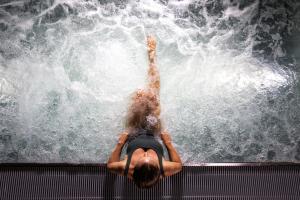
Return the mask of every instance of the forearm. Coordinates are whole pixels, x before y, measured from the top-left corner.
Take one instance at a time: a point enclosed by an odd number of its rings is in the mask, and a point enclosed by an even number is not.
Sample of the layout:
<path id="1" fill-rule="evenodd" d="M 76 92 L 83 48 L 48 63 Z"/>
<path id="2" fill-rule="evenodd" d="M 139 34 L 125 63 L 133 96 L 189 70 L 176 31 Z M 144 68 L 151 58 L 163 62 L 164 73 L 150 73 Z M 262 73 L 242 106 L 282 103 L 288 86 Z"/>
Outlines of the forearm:
<path id="1" fill-rule="evenodd" d="M 112 153 L 107 163 L 108 164 L 113 162 L 117 162 L 120 161 L 120 155 L 124 144 L 118 143 Z"/>
<path id="2" fill-rule="evenodd" d="M 179 155 L 176 150 L 173 146 L 171 142 L 165 143 L 166 146 L 170 157 L 170 161 L 180 163 L 180 164 L 182 163 Z"/>

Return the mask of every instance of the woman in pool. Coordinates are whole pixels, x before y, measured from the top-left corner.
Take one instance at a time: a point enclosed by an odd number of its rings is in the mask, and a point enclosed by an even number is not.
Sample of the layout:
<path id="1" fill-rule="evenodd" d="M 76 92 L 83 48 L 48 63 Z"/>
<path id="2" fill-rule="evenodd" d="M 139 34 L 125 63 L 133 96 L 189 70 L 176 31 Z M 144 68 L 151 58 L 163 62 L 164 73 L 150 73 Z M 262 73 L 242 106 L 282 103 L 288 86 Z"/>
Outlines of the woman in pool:
<path id="1" fill-rule="evenodd" d="M 162 131 L 162 127 L 160 117 L 160 104 L 159 100 L 160 80 L 159 74 L 156 65 L 155 57 L 156 41 L 152 36 L 148 36 L 147 38 L 149 65 L 148 76 L 149 82 L 146 89 L 135 92 L 132 98 L 132 102 L 127 114 L 126 123 L 126 131 L 121 134 L 119 138 L 118 143 L 112 153 L 108 161 L 107 166 L 110 171 L 127 177 L 133 180 L 136 185 L 140 188 L 149 188 L 155 185 L 161 178 L 175 174 L 181 171 L 182 167 L 182 163 L 180 157 L 172 144 L 170 136 L 167 131 Z M 158 142 L 157 137 L 160 137 L 167 149 L 170 157 L 170 161 L 165 160 L 163 157 L 163 146 Z M 123 147 L 126 142 L 128 142 L 125 159 L 120 161 L 120 155 Z"/>

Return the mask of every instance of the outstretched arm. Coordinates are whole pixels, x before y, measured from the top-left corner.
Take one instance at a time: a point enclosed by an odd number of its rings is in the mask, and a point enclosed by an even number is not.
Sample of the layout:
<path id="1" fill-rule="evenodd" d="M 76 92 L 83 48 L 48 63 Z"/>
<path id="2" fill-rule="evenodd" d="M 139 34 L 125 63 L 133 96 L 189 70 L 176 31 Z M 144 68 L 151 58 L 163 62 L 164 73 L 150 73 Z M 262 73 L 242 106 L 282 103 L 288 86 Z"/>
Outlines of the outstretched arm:
<path id="1" fill-rule="evenodd" d="M 120 136 L 118 142 L 109 159 L 107 163 L 107 166 L 110 171 L 114 173 L 122 174 L 123 172 L 124 166 L 124 162 L 122 161 L 120 161 L 120 155 L 123 147 L 128 137 L 128 133 L 127 132 L 123 132 Z"/>
<path id="2" fill-rule="evenodd" d="M 176 150 L 173 146 L 171 140 L 171 138 L 168 132 L 165 131 L 161 133 L 161 136 L 162 140 L 167 148 L 170 157 L 170 161 L 164 161 L 164 164 L 165 176 L 170 176 L 179 172 L 182 170 L 182 162 L 180 157 Z"/>
<path id="3" fill-rule="evenodd" d="M 154 37 L 152 36 L 148 36 L 147 39 L 148 53 L 149 63 L 149 67 L 148 74 L 149 84 L 148 86 L 150 90 L 154 92 L 157 96 L 159 96 L 160 84 L 160 78 L 158 70 L 156 64 L 156 41 Z"/>
<path id="4" fill-rule="evenodd" d="M 156 41 L 154 37 L 152 36 L 147 36 L 147 40 L 148 52 L 148 56 L 150 64 L 153 63 L 154 65 L 155 61 L 156 55 L 155 56 L 156 50 Z"/>

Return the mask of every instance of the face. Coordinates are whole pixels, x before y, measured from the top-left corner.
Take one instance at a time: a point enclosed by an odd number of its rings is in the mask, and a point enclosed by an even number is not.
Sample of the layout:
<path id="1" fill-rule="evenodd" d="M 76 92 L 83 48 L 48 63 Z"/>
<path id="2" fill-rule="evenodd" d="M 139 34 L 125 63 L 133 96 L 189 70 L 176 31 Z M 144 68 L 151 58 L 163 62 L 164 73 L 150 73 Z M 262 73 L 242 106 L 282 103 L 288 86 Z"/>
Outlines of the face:
<path id="1" fill-rule="evenodd" d="M 133 176 L 134 179 L 139 186 L 140 187 L 144 188 L 146 187 L 150 187 L 155 184 L 156 184 L 159 179 L 160 176 L 159 172 L 159 168 L 158 161 L 156 161 L 151 157 L 149 156 L 147 152 L 144 152 L 139 159 L 136 164 L 135 169 L 137 169 L 137 171 L 134 171 Z"/>

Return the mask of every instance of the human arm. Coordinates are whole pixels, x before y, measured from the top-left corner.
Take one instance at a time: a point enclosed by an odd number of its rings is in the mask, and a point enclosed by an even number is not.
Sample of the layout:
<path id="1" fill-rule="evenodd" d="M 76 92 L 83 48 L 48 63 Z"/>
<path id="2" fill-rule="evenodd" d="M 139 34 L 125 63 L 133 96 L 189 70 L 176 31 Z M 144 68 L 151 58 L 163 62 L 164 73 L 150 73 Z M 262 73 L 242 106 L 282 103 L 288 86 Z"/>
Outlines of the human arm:
<path id="1" fill-rule="evenodd" d="M 152 36 L 147 36 L 147 40 L 148 54 L 149 62 L 148 79 L 149 83 L 148 84 L 149 89 L 153 91 L 157 96 L 159 96 L 160 84 L 160 77 L 158 69 L 156 65 L 156 39 Z"/>
<path id="2" fill-rule="evenodd" d="M 164 166 L 165 176 L 170 176 L 179 172 L 182 170 L 182 162 L 180 157 L 173 145 L 171 141 L 171 138 L 168 132 L 166 131 L 165 131 L 161 133 L 162 142 L 163 141 L 168 151 L 170 157 L 170 161 L 164 161 Z"/>
<path id="3" fill-rule="evenodd" d="M 118 142 L 110 156 L 110 157 L 107 163 L 108 170 L 114 173 L 122 174 L 124 170 L 125 165 L 124 161 L 120 161 L 120 155 L 123 147 L 128 137 L 128 133 L 127 132 L 123 132 L 119 137 Z"/>
<path id="4" fill-rule="evenodd" d="M 156 53 L 155 55 L 156 51 L 156 41 L 154 37 L 152 36 L 147 36 L 147 40 L 148 52 L 148 56 L 150 64 L 154 64 L 155 63 Z"/>

